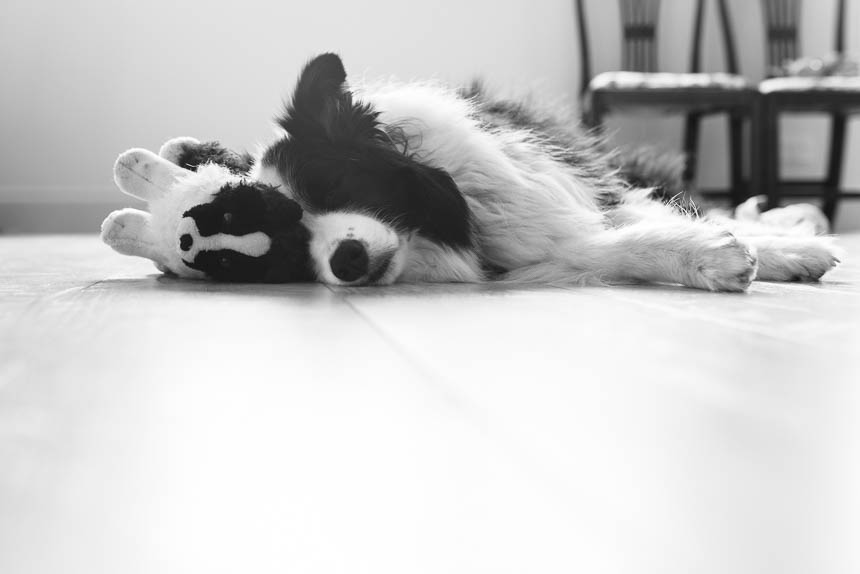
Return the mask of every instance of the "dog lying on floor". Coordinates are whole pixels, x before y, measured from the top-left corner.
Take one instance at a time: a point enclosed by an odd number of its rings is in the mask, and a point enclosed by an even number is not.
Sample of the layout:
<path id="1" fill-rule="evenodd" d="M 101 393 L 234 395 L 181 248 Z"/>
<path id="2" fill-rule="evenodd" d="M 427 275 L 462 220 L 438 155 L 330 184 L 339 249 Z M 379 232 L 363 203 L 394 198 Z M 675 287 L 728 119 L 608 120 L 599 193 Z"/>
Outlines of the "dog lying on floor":
<path id="1" fill-rule="evenodd" d="M 691 216 L 685 207 L 655 199 L 654 190 L 630 185 L 636 178 L 626 174 L 593 138 L 577 134 L 561 123 L 536 115 L 520 105 L 491 101 L 476 90 L 462 95 L 433 84 L 386 84 L 348 88 L 343 64 L 336 54 L 323 54 L 310 61 L 301 73 L 289 104 L 277 120 L 284 134 L 254 158 L 187 138 L 174 139 L 162 149 L 161 156 L 189 170 L 208 163 L 221 163 L 222 184 L 209 165 L 205 179 L 190 171 L 179 185 L 215 196 L 237 172 L 246 173 L 249 183 L 276 188 L 303 208 L 301 223 L 307 230 L 306 257 L 294 258 L 309 267 L 292 274 L 335 285 L 383 285 L 398 282 L 479 282 L 491 280 L 541 284 L 663 282 L 716 291 L 745 291 L 754 278 L 771 281 L 815 281 L 839 262 L 830 238 L 782 234 L 778 229 L 750 224 L 717 223 Z M 204 269 L 205 275 L 230 280 L 245 280 L 234 260 L 256 256 L 235 251 L 206 259 L 219 269 Z M 167 268 L 180 276 L 200 276 L 200 266 L 188 270 L 179 263 Z M 175 237 L 175 243 L 187 252 L 191 237 Z"/>

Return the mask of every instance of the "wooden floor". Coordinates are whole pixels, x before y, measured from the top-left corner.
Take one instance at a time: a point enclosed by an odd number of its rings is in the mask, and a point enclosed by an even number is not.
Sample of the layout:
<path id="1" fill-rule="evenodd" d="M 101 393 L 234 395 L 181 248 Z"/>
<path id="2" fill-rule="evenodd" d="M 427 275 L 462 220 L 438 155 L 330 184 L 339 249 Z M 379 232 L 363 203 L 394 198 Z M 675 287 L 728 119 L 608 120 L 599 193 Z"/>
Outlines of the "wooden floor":
<path id="1" fill-rule="evenodd" d="M 844 237 L 845 264 L 818 284 L 755 284 L 747 295 L 714 294 L 673 287 L 638 287 L 510 290 L 485 285 L 336 289 L 318 285 L 252 286 L 179 281 L 157 275 L 149 262 L 119 256 L 90 236 L 0 238 L 0 574 L 429 573 L 860 573 L 860 236 Z"/>

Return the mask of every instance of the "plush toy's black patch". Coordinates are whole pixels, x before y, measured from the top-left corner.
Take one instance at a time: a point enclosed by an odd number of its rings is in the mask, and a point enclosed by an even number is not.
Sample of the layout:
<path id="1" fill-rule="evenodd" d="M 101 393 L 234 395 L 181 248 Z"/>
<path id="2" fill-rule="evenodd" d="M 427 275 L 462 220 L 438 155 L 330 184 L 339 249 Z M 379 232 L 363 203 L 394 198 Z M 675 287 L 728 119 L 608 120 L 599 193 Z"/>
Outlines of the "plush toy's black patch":
<path id="1" fill-rule="evenodd" d="M 209 203 L 197 205 L 184 213 L 183 217 L 193 217 L 201 236 L 210 236 L 221 234 L 240 236 L 260 231 L 269 236 L 271 243 L 269 251 L 262 256 L 254 257 L 227 249 L 198 252 L 193 261 L 183 260 L 189 267 L 203 272 L 215 279 L 229 281 L 268 282 L 292 282 L 309 281 L 314 279 L 309 252 L 310 233 L 301 222 L 302 210 L 298 204 L 269 185 L 244 183 L 225 185 Z"/>
<path id="2" fill-rule="evenodd" d="M 238 174 L 247 174 L 253 166 L 254 161 L 253 156 L 247 153 L 237 153 L 224 147 L 218 141 L 211 141 L 197 144 L 187 144 L 182 147 L 182 152 L 176 160 L 180 167 L 194 171 L 201 165 L 208 163 L 213 163 L 221 165 Z"/>
<path id="3" fill-rule="evenodd" d="M 403 231 L 415 231 L 437 242 L 456 247 L 472 246 L 471 212 L 451 176 L 443 170 L 427 165 L 404 153 L 392 136 L 393 131 L 378 122 L 378 112 L 369 104 L 355 101 L 345 84 L 346 75 L 339 57 L 333 54 L 324 54 L 309 62 L 300 76 L 292 101 L 277 122 L 290 134 L 267 149 L 262 159 L 263 165 L 274 167 L 286 181 L 290 181 L 296 194 L 311 207 L 322 211 L 348 209 L 375 214 Z"/>
<path id="4" fill-rule="evenodd" d="M 241 183 L 224 185 L 213 197 L 212 201 L 198 205 L 185 212 L 182 217 L 193 217 L 201 235 L 208 236 L 220 233 L 235 235 L 243 235 L 257 231 L 262 231 L 269 234 L 279 231 L 285 225 L 292 225 L 302 218 L 302 210 L 299 205 L 282 194 L 274 187 L 263 184 L 250 182 Z"/>

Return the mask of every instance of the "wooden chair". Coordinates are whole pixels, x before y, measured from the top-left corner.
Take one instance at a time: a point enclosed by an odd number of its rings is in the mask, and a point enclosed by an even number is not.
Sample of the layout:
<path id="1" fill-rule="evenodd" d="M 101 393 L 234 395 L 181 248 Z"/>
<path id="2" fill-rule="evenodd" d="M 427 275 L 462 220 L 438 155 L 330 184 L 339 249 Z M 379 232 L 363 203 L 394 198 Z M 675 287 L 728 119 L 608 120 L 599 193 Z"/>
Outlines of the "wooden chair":
<path id="1" fill-rule="evenodd" d="M 763 135 L 761 139 L 763 166 L 763 183 L 769 207 L 777 207 L 783 197 L 822 197 L 822 210 L 832 223 L 841 197 L 860 197 L 860 192 L 841 191 L 841 173 L 843 165 L 846 121 L 849 115 L 860 113 L 860 76 L 826 76 L 821 77 L 782 77 L 769 79 L 761 82 Z M 791 113 L 827 113 L 831 119 L 831 128 L 825 180 L 782 181 L 779 174 L 779 119 L 786 112 Z M 779 70 L 785 61 L 797 58 L 800 52 L 799 45 L 800 0 L 762 0 L 766 33 L 768 70 Z M 845 41 L 846 0 L 837 0 L 834 47 L 837 54 L 844 54 Z"/>
<path id="2" fill-rule="evenodd" d="M 730 136 L 729 147 L 731 189 L 729 195 L 733 206 L 741 203 L 752 189 L 757 193 L 759 188 L 758 170 L 752 169 L 748 187 L 744 185 L 743 169 L 744 165 L 743 122 L 749 120 L 751 136 L 748 151 L 752 166 L 758 165 L 758 93 L 739 73 L 735 45 L 726 0 L 717 0 L 722 38 L 728 73 L 700 73 L 705 9 L 707 0 L 697 0 L 693 25 L 689 72 L 676 74 L 658 73 L 657 44 L 660 0 L 620 0 L 622 36 L 622 60 L 619 72 L 606 72 L 593 77 L 585 0 L 575 0 L 579 31 L 581 64 L 581 98 L 584 124 L 599 129 L 605 115 L 616 111 L 646 108 L 657 113 L 686 116 L 684 141 L 685 163 L 685 181 L 691 182 L 695 180 L 700 122 L 703 116 L 710 114 L 726 114 L 729 119 Z"/>

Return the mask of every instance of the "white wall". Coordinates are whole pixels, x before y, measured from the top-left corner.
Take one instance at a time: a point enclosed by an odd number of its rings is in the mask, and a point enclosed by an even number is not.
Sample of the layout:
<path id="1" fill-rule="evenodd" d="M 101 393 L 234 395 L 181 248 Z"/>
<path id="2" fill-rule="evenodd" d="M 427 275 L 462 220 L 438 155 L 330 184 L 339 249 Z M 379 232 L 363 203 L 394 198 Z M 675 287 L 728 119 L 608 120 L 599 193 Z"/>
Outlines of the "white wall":
<path id="1" fill-rule="evenodd" d="M 118 152 L 133 146 L 153 148 L 176 134 L 218 139 L 232 147 L 249 148 L 270 138 L 269 122 L 308 56 L 323 51 L 339 51 L 352 75 L 393 75 L 402 79 L 435 77 L 459 84 L 480 73 L 495 87 L 518 90 L 538 88 L 552 98 L 573 103 L 580 79 L 572 0 L 438 0 L 431 2 L 396 0 L 269 1 L 125 0 L 4 0 L 0 29 L 0 220 L 12 203 L 120 203 L 127 200 L 111 184 L 111 166 Z M 693 0 L 664 0 L 664 42 L 659 53 L 664 70 L 686 70 Z M 731 0 L 745 73 L 759 79 L 763 66 L 758 0 Z M 591 33 L 598 70 L 611 67 L 619 55 L 617 3 L 612 0 L 590 0 Z M 625 119 L 615 122 L 623 138 L 677 149 L 681 131 L 680 121 Z M 706 122 L 700 171 L 704 188 L 725 185 L 725 136 L 721 122 Z M 826 52 L 834 0 L 808 0 L 806 4 L 804 44 L 812 55 Z M 708 18 L 706 68 L 722 69 L 714 13 Z M 851 6 L 851 48 L 860 52 L 860 6 Z M 827 129 L 815 122 L 795 133 L 815 133 L 821 144 L 809 146 L 814 155 L 821 151 Z M 847 161 L 846 183 L 860 188 L 860 162 Z M 855 121 L 851 129 L 849 156 L 858 157 L 860 128 Z"/>
<path id="2" fill-rule="evenodd" d="M 569 0 L 487 0 L 415 2 L 401 0 L 327 1 L 112 0 L 4 0 L 0 31 L 0 201 L 97 201 L 118 197 L 110 176 L 116 154 L 130 147 L 156 148 L 165 140 L 178 134 L 217 139 L 236 148 L 249 148 L 271 137 L 269 122 L 293 84 L 303 62 L 321 51 L 339 51 L 352 74 L 395 75 L 402 79 L 434 77 L 462 83 L 479 71 L 494 85 L 538 84 L 558 95 L 574 94 L 577 80 L 572 10 Z"/>

